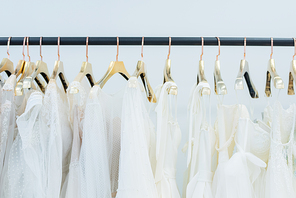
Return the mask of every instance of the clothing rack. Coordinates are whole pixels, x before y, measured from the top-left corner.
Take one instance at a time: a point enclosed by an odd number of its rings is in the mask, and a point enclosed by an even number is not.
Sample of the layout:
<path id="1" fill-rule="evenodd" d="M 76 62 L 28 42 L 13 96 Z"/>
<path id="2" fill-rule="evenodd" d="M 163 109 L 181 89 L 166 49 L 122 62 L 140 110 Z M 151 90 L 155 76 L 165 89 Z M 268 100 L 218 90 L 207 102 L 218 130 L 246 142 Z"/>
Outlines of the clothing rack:
<path id="1" fill-rule="evenodd" d="M 183 46 L 200 45 L 202 40 L 201 37 L 171 37 L 171 45 Z M 89 37 L 88 45 L 117 45 L 117 37 Z M 244 37 L 219 37 L 221 46 L 244 46 Z M 246 37 L 246 46 L 271 46 L 271 38 L 264 38 Z M 86 37 L 60 37 L 60 45 L 86 45 Z M 169 37 L 144 37 L 144 45 L 169 45 Z M 119 37 L 119 45 L 141 45 L 142 37 Z M 293 38 L 273 38 L 273 46 L 294 46 L 294 42 Z M 58 45 L 58 37 L 42 37 L 42 45 Z M 204 37 L 204 45 L 218 45 L 218 41 L 217 37 Z M 23 45 L 23 41 L 24 37 L 11 37 L 10 45 Z M 29 37 L 29 45 L 40 45 L 40 37 Z M 7 45 L 8 41 L 8 37 L 0 37 L 0 45 Z"/>

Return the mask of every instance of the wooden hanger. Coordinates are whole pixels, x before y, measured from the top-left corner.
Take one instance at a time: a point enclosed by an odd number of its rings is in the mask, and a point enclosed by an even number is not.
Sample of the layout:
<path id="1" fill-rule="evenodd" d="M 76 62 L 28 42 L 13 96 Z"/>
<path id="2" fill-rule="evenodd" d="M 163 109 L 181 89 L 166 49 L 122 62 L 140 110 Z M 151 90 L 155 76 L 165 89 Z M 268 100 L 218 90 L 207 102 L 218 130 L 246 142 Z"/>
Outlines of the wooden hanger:
<path id="1" fill-rule="evenodd" d="M 102 88 L 105 84 L 114 74 L 118 73 L 121 74 L 127 81 L 130 77 L 130 75 L 127 71 L 125 67 L 123 62 L 122 61 L 118 61 L 119 43 L 119 39 L 117 36 L 117 50 L 116 61 L 111 61 L 111 62 L 106 73 L 105 74 L 96 84 Z"/>
<path id="2" fill-rule="evenodd" d="M 76 81 L 81 82 L 84 77 L 88 77 L 87 78 L 92 88 L 94 86 L 95 82 L 94 76 L 93 74 L 92 67 L 91 63 L 88 62 L 88 41 L 89 37 L 87 37 L 86 42 L 86 62 L 83 62 L 79 73 L 75 78 L 74 81 Z M 79 92 L 79 90 L 77 88 L 73 87 L 70 88 L 70 93 L 73 94 L 75 94 Z"/>
<path id="3" fill-rule="evenodd" d="M 216 57 L 215 65 L 214 70 L 214 83 L 215 91 L 216 95 L 226 95 L 227 93 L 227 89 L 225 84 L 221 76 L 220 65 L 220 60 L 218 60 L 218 56 L 220 55 L 220 39 L 221 38 L 217 37 L 218 42 L 218 46 L 219 52 L 217 56 Z"/>
<path id="4" fill-rule="evenodd" d="M 69 83 L 65 76 L 64 68 L 62 60 L 61 62 L 60 59 L 59 49 L 60 45 L 60 37 L 58 37 L 58 59 L 55 63 L 52 75 L 51 75 L 50 79 L 54 79 L 55 80 L 59 77 L 60 79 L 65 92 L 66 94 L 67 92 L 67 90 Z"/>
<path id="5" fill-rule="evenodd" d="M 266 84 L 265 91 L 266 96 L 269 97 L 271 96 L 271 87 L 270 85 L 272 79 L 274 83 L 274 87 L 277 89 L 284 89 L 284 84 L 282 79 L 277 73 L 275 67 L 275 62 L 273 58 L 272 60 L 273 50 L 273 38 L 271 38 L 271 52 L 270 59 L 268 63 L 267 70 Z"/>
<path id="6" fill-rule="evenodd" d="M 204 43 L 204 39 L 205 38 L 201 37 L 202 41 L 202 52 L 200 56 L 199 67 L 197 75 L 197 86 L 200 82 L 207 83 L 208 83 L 205 76 L 204 67 L 204 61 L 202 60 L 203 52 Z M 210 88 L 206 87 L 203 87 L 201 93 L 201 95 L 210 95 L 211 93 L 211 92 Z"/>
<path id="7" fill-rule="evenodd" d="M 40 81 L 38 78 L 39 73 L 44 79 L 47 84 L 48 84 L 50 75 L 48 69 L 47 64 L 44 62 L 42 60 L 43 59 L 41 51 L 42 39 L 42 37 L 40 37 L 40 54 L 41 60 L 37 61 L 36 64 L 36 66 L 33 73 L 32 72 L 31 76 L 26 77 L 23 82 L 23 88 L 31 89 L 30 88 L 32 87 L 32 83 L 34 79 L 35 81 L 43 93 L 45 93 L 45 89 L 46 85 L 45 85 L 44 81 Z"/>
<path id="8" fill-rule="evenodd" d="M 250 75 L 248 62 L 245 60 L 246 50 L 246 38 L 245 36 L 244 43 L 244 59 L 241 60 L 240 64 L 240 68 L 237 76 L 235 82 L 235 90 L 240 90 L 244 89 L 243 82 L 243 77 L 244 77 L 248 87 L 249 93 L 252 98 L 259 98 L 259 95 L 257 90 L 251 79 Z"/>
<path id="9" fill-rule="evenodd" d="M 165 64 L 164 71 L 164 82 L 162 83 L 169 82 L 174 82 L 174 81 L 171 75 L 171 60 L 169 59 L 171 46 L 171 37 L 169 37 L 169 51 L 167 59 Z M 178 88 L 175 86 L 171 86 L 168 91 L 169 94 L 173 95 L 177 95 L 178 93 Z"/>
<path id="10" fill-rule="evenodd" d="M 29 57 L 29 61 L 27 63 L 26 61 L 22 71 L 22 74 L 16 85 L 15 90 L 15 94 L 16 96 L 20 96 L 23 95 L 23 82 L 25 78 L 33 72 L 35 67 L 35 63 L 30 61 L 29 50 L 29 37 L 27 37 L 27 56 Z"/>
<path id="11" fill-rule="evenodd" d="M 7 50 L 8 58 L 4 58 L 0 64 L 0 73 L 4 72 L 6 73 L 8 77 L 14 72 L 14 69 L 13 62 L 9 60 L 10 55 L 9 52 L 9 48 L 11 37 L 9 37 L 8 40 L 7 46 Z"/>
<path id="12" fill-rule="evenodd" d="M 289 78 L 288 91 L 288 95 L 295 95 L 294 88 L 294 83 L 292 82 L 295 82 L 296 84 L 296 60 L 294 59 L 296 54 L 296 39 L 294 38 L 293 37 L 294 41 L 294 52 L 293 59 L 291 63 L 289 74 Z"/>

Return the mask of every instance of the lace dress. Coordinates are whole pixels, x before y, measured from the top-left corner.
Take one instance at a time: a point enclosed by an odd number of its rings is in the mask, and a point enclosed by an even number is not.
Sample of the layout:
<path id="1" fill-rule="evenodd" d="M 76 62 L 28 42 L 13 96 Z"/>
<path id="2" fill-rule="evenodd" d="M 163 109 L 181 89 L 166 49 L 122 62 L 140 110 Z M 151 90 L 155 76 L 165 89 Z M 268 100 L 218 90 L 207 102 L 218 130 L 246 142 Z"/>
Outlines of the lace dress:
<path id="1" fill-rule="evenodd" d="M 248 113 L 246 107 L 241 105 L 218 105 L 217 120 L 215 124 L 215 128 L 218 141 L 216 145 L 216 149 L 218 152 L 218 165 L 214 175 L 212 186 L 213 196 L 216 198 L 225 198 L 232 197 L 227 190 L 232 188 L 231 184 L 227 183 L 228 165 L 229 160 L 233 153 L 234 147 L 235 145 L 234 138 L 237 131 L 237 127 L 239 122 L 239 118 L 249 118 Z"/>
<path id="2" fill-rule="evenodd" d="M 176 174 L 177 150 L 181 140 L 181 133 L 178 122 L 175 120 L 178 118 L 173 118 L 172 111 L 168 94 L 167 90 L 172 86 L 178 86 L 172 82 L 166 82 L 162 87 L 158 98 L 158 102 L 157 106 L 155 110 L 157 113 L 157 130 L 156 155 L 157 159 L 156 164 L 156 168 L 155 181 L 158 193 L 158 198 L 180 198 L 180 194 L 177 187 L 176 180 Z"/>
<path id="3" fill-rule="evenodd" d="M 11 75 L 7 80 L 5 84 L 2 89 L 3 91 L 1 99 L 1 113 L 0 144 L 0 195 L 2 194 L 4 185 L 4 179 L 7 171 L 7 167 L 10 150 L 14 139 L 15 121 L 15 115 L 14 94 L 14 88 L 16 84 L 16 77 L 15 75 Z"/>
<path id="4" fill-rule="evenodd" d="M 90 89 L 88 83 L 85 78 L 80 82 L 82 83 L 76 81 L 72 82 L 69 86 L 69 88 L 76 88 L 79 93 L 75 94 L 68 93 L 68 99 L 70 107 L 70 120 L 72 128 L 73 134 L 73 139 L 71 153 L 71 160 L 69 168 L 69 173 L 63 186 L 61 194 L 61 197 L 70 198 L 77 198 L 81 197 L 80 184 L 80 173 L 79 160 L 82 138 L 83 123 L 85 106 L 88 93 Z"/>
<path id="5" fill-rule="evenodd" d="M 201 96 L 201 92 L 203 88 L 210 88 L 209 84 L 201 82 L 196 86 L 195 84 L 192 90 L 188 107 L 189 121 L 189 142 L 187 143 L 188 147 L 187 166 L 188 167 L 185 173 L 183 192 L 183 197 L 190 198 L 212 198 L 212 182 L 213 174 L 211 170 L 211 164 L 213 153 L 214 155 L 216 137 L 213 128 L 207 123 L 206 114 L 206 107 L 204 101 L 205 97 Z"/>
<path id="6" fill-rule="evenodd" d="M 118 188 L 116 198 L 157 198 L 157 191 L 154 179 L 149 156 L 150 135 L 151 129 L 148 113 L 144 104 L 147 99 L 141 89 L 143 89 L 143 85 L 139 83 L 135 77 L 131 77 L 129 80 L 125 89 L 124 97 L 122 102 L 123 106 L 122 113 L 121 138 L 121 146 L 119 170 L 119 177 Z"/>
<path id="7" fill-rule="evenodd" d="M 266 109 L 264 118 L 267 123 L 271 124 L 271 137 L 270 154 L 268 163 L 268 167 L 266 176 L 265 198 L 288 197 L 296 197 L 295 178 L 293 175 L 293 156 L 292 156 L 294 140 L 295 120 L 295 104 L 291 105 L 287 110 L 284 110 L 278 101 L 274 104 L 273 108 L 269 107 Z"/>

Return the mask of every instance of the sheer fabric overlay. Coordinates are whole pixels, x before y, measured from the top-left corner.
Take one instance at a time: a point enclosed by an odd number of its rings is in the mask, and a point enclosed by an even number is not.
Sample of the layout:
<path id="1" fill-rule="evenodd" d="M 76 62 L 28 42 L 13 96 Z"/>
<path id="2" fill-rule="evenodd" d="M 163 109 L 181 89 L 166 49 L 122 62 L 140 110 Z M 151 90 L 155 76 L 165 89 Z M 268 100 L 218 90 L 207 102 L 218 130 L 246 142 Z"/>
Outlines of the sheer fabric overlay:
<path id="1" fill-rule="evenodd" d="M 57 85 L 55 80 L 51 79 L 48 85 L 45 93 L 43 105 L 42 110 L 42 115 L 45 121 L 46 125 L 46 129 L 43 133 L 47 136 L 46 143 L 45 155 L 46 163 L 44 164 L 45 168 L 45 173 L 46 182 L 44 190 L 46 197 L 59 197 L 60 195 L 61 188 L 65 180 L 69 170 L 70 154 L 71 147 L 72 143 L 72 133 L 68 119 L 68 115 L 69 109 L 66 95 Z"/>
<path id="2" fill-rule="evenodd" d="M 143 101 L 148 100 L 143 95 L 144 93 L 140 91 L 144 88 L 142 86 L 135 77 L 131 77 L 128 82 L 124 92 L 122 115 L 121 138 L 121 146 L 119 170 L 119 178 L 118 189 L 116 197 L 119 198 L 157 198 L 157 191 L 154 179 L 149 156 L 149 146 L 150 144 L 147 137 L 150 137 L 150 122 L 148 122 L 149 118 L 146 108 Z"/>
<path id="3" fill-rule="evenodd" d="M 14 98 L 15 100 L 14 93 L 14 88 L 16 84 L 16 77 L 15 75 L 11 75 L 7 80 L 2 89 L 1 106 L 1 114 L 0 145 L 0 194 L 2 197 L 5 189 L 5 183 L 4 181 L 7 176 L 8 162 L 11 147 L 13 143 L 14 138 L 15 122 L 15 111 Z"/>
<path id="4" fill-rule="evenodd" d="M 80 157 L 79 162 L 80 166 L 81 194 L 82 197 L 115 197 L 118 186 L 119 157 L 120 153 L 121 133 L 121 124 L 122 100 L 124 92 L 124 88 L 115 94 L 106 94 L 98 85 L 91 88 L 87 101 L 85 111 L 85 116 L 83 126 L 83 134 Z"/>
<path id="5" fill-rule="evenodd" d="M 43 98 L 43 94 L 37 91 L 27 93 L 29 97 L 27 102 L 24 101 L 26 108 L 24 113 L 20 116 L 18 118 L 16 122 L 18 127 L 18 133 L 13 143 L 10 156 L 8 162 L 9 167 L 7 172 L 5 197 L 45 197 L 45 193 L 44 191 L 46 182 L 44 172 L 45 172 L 43 164 L 46 162 L 44 156 L 46 138 L 42 132 L 46 129 L 41 114 L 41 110 Z"/>
<path id="6" fill-rule="evenodd" d="M 71 126 L 73 133 L 73 138 L 71 152 L 71 159 L 69 167 L 69 173 L 64 183 L 61 194 L 61 197 L 70 198 L 77 198 L 81 197 L 80 180 L 80 165 L 79 160 L 80 156 L 80 152 L 82 141 L 82 136 L 84 116 L 84 112 L 86 104 L 86 100 L 88 95 L 90 85 L 89 85 L 85 78 L 81 82 L 75 81 L 70 84 L 68 88 L 75 88 L 79 93 L 72 94 L 68 92 L 67 96 L 68 96 L 69 105 L 70 109 L 69 119 L 71 124 Z"/>

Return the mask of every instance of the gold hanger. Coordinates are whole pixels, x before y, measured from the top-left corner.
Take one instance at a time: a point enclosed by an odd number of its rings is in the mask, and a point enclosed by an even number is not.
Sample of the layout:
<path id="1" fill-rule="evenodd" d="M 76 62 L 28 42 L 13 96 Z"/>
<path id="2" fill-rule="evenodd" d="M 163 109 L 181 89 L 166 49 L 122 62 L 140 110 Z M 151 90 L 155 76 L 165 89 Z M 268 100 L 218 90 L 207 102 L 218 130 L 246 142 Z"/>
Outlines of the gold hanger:
<path id="1" fill-rule="evenodd" d="M 221 38 L 217 37 L 218 43 L 218 52 L 219 52 L 217 56 L 216 57 L 214 72 L 214 81 L 215 91 L 216 95 L 226 95 L 227 93 L 227 89 L 225 84 L 221 76 L 220 65 L 220 60 L 218 60 L 218 56 L 220 55 L 220 39 Z"/>
<path id="2" fill-rule="evenodd" d="M 141 58 L 142 60 L 137 62 L 136 70 L 134 72 L 132 76 L 138 78 L 140 76 L 146 92 L 146 95 L 150 103 L 151 102 L 156 103 L 157 101 L 156 95 L 155 95 L 147 77 L 145 62 L 144 64 L 143 59 L 143 53 L 144 37 L 142 37 L 142 47 Z"/>
<path id="3" fill-rule="evenodd" d="M 265 89 L 265 93 L 267 97 L 270 97 L 271 95 L 271 88 L 270 83 L 272 79 L 274 82 L 274 87 L 277 89 L 284 89 L 284 84 L 282 79 L 277 73 L 275 67 L 275 62 L 273 58 L 272 60 L 273 50 L 273 38 L 271 38 L 271 53 L 270 58 L 267 69 L 266 85 Z"/>
<path id="4" fill-rule="evenodd" d="M 10 76 L 14 71 L 14 69 L 13 62 L 8 59 L 10 58 L 9 49 L 11 37 L 8 38 L 7 46 L 7 50 L 8 58 L 4 58 L 0 64 L 0 73 L 5 72 L 6 72 L 7 76 Z"/>
<path id="5" fill-rule="evenodd" d="M 293 37 L 294 43 L 294 52 L 293 59 L 291 63 L 289 74 L 289 78 L 288 91 L 288 95 L 295 95 L 293 81 L 296 80 L 296 62 L 295 58 L 296 52 L 296 39 L 294 38 Z M 296 84 L 296 81 L 295 82 Z"/>
<path id="6" fill-rule="evenodd" d="M 22 71 L 22 74 L 16 85 L 15 90 L 15 94 L 16 96 L 20 96 L 23 95 L 23 82 L 26 77 L 32 73 L 35 67 L 35 63 L 30 61 L 31 60 L 29 54 L 29 37 L 26 37 L 27 41 L 27 56 L 29 57 L 29 61 L 27 63 L 26 61 Z"/>
<path id="7" fill-rule="evenodd" d="M 23 71 L 23 69 L 25 65 L 25 56 L 24 52 L 26 37 L 24 37 L 23 44 L 23 49 L 22 53 L 23 57 L 23 60 L 19 60 L 19 61 L 14 71 L 14 75 L 16 75 L 16 79 Z"/>
<path id="8" fill-rule="evenodd" d="M 249 93 L 252 98 L 259 98 L 259 95 L 257 90 L 251 79 L 250 75 L 248 62 L 245 60 L 246 52 L 246 36 L 244 39 L 244 59 L 241 60 L 240 64 L 240 68 L 237 76 L 235 82 L 235 90 L 240 90 L 244 89 L 243 82 L 243 77 L 244 77 L 248 87 Z"/>
<path id="9" fill-rule="evenodd" d="M 50 76 L 47 65 L 44 61 L 43 63 L 43 58 L 41 49 L 42 45 L 42 37 L 40 37 L 40 54 L 41 60 L 39 60 L 36 62 L 36 66 L 33 73 L 32 72 L 31 76 L 26 77 L 23 82 L 23 88 L 27 88 L 28 89 L 32 87 L 32 83 L 34 79 L 36 83 L 37 83 L 42 92 L 45 93 L 45 89 L 46 85 L 45 85 L 44 81 L 39 81 L 38 77 L 36 77 L 40 74 L 43 77 L 47 84 L 48 84 L 49 80 L 49 76 Z"/>
<path id="10" fill-rule="evenodd" d="M 116 61 L 111 61 L 111 62 L 106 73 L 105 74 L 96 84 L 102 88 L 105 84 L 114 74 L 118 73 L 121 74 L 127 81 L 130 77 L 130 75 L 127 71 L 125 67 L 123 62 L 122 61 L 118 61 L 119 45 L 119 39 L 117 36 L 117 50 Z"/>
<path id="11" fill-rule="evenodd" d="M 171 37 L 169 37 L 169 51 L 165 65 L 164 70 L 164 82 L 162 83 L 169 82 L 174 82 L 174 81 L 171 75 L 171 60 L 169 59 L 171 47 Z M 168 93 L 173 95 L 177 95 L 178 94 L 178 90 L 176 86 L 172 86 L 168 89 Z"/>
<path id="12" fill-rule="evenodd" d="M 67 89 L 69 84 L 67 79 L 66 78 L 64 70 L 63 63 L 64 62 L 60 61 L 60 55 L 59 51 L 60 47 L 60 37 L 58 37 L 58 59 L 55 63 L 52 75 L 51 75 L 50 79 L 54 79 L 55 80 L 59 77 L 62 83 L 65 93 L 67 93 Z"/>
<path id="13" fill-rule="evenodd" d="M 201 37 L 202 43 L 202 52 L 200 56 L 199 67 L 197 75 L 197 85 L 201 82 L 208 83 L 205 76 L 204 67 L 204 61 L 202 60 L 204 44 L 204 39 L 205 38 Z M 211 93 L 211 92 L 210 88 L 206 87 L 203 87 L 202 90 L 201 95 L 210 95 Z"/>
<path id="14" fill-rule="evenodd" d="M 75 77 L 74 81 L 76 81 L 81 82 L 84 77 L 87 77 L 92 88 L 93 85 L 94 87 L 95 81 L 93 73 L 92 68 L 91 62 L 90 64 L 88 61 L 88 41 L 89 37 L 87 37 L 86 40 L 86 62 L 83 62 L 79 74 Z M 77 88 L 73 87 L 70 88 L 70 93 L 73 94 L 75 94 L 79 92 L 79 90 Z"/>

